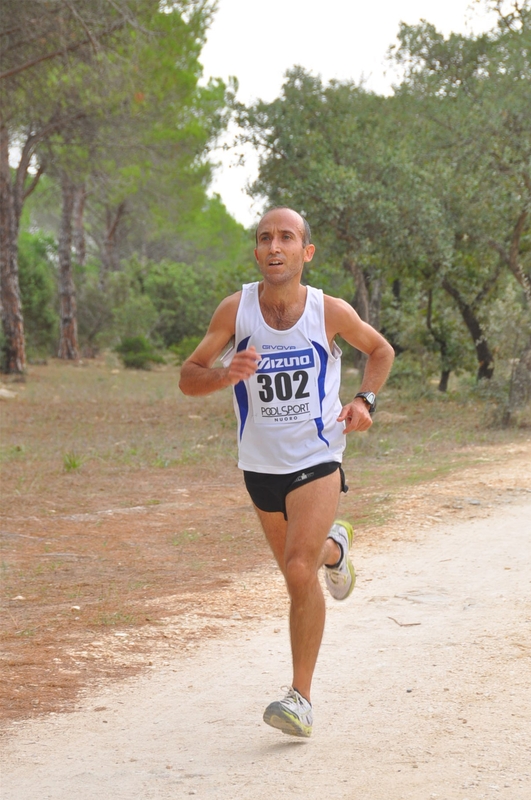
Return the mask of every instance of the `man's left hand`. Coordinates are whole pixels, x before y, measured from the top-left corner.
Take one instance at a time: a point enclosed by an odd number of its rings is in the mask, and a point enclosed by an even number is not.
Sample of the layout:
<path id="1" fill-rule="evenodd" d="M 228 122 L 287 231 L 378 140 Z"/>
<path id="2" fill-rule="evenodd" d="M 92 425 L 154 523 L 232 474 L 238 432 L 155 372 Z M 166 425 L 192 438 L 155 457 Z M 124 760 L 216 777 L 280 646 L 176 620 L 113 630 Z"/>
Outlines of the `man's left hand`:
<path id="1" fill-rule="evenodd" d="M 344 431 L 345 434 L 355 431 L 361 432 L 369 429 L 373 423 L 372 419 L 366 404 L 362 398 L 358 398 L 343 407 L 341 413 L 337 419 L 340 422 L 345 421 L 346 425 Z"/>

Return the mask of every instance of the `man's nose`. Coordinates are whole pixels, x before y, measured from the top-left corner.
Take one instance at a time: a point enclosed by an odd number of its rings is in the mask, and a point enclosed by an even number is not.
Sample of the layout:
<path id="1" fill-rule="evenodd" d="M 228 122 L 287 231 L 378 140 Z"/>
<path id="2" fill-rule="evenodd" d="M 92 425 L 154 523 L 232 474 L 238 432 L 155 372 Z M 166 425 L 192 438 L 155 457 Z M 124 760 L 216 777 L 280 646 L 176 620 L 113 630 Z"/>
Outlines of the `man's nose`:
<path id="1" fill-rule="evenodd" d="M 278 252 L 280 249 L 281 241 L 280 237 L 274 236 L 273 236 L 270 241 L 270 251 L 273 252 Z"/>

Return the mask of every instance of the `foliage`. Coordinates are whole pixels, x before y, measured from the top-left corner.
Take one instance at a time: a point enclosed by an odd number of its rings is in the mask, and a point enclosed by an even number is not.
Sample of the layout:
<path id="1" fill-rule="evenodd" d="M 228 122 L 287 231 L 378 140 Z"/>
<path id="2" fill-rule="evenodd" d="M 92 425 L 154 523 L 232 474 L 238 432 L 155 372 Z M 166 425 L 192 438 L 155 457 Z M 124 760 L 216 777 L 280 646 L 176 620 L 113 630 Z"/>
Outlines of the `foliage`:
<path id="1" fill-rule="evenodd" d="M 402 25 L 399 35 L 400 44 L 395 57 L 405 70 L 405 78 L 397 93 L 408 103 L 414 102 L 418 110 L 417 133 L 422 127 L 428 130 L 430 146 L 420 148 L 422 158 L 443 165 L 454 186 L 459 186 L 457 209 L 461 235 L 492 250 L 519 282 L 531 305 L 531 265 L 529 252 L 531 185 L 529 166 L 531 155 L 531 130 L 528 123 L 531 104 L 531 4 L 527 1 L 513 7 L 515 12 L 501 17 L 496 31 L 476 37 L 452 34 L 446 39 L 426 22 L 416 26 Z M 501 12 L 502 3 L 496 3 Z"/>
<path id="2" fill-rule="evenodd" d="M 193 352 L 199 344 L 202 338 L 201 336 L 186 336 L 179 342 L 170 346 L 170 350 L 175 356 L 175 361 L 176 365 L 181 365 Z"/>
<path id="3" fill-rule="evenodd" d="M 24 336 L 18 289 L 17 241 L 20 216 L 25 199 L 35 189 L 44 170 L 83 199 L 90 198 L 92 234 L 103 266 L 100 284 L 105 282 L 106 273 L 119 267 L 121 228 L 132 214 L 149 228 L 176 216 L 184 221 L 203 204 L 212 169 L 206 157 L 207 147 L 226 122 L 227 90 L 222 81 L 212 80 L 206 85 L 199 85 L 202 70 L 198 59 L 214 9 L 208 0 L 179 0 L 169 3 L 152 0 L 80 0 L 74 10 L 69 3 L 44 3 L 34 0 L 18 3 L 7 1 L 2 13 L 0 67 L 3 105 L 0 120 L 0 224 L 6 234 L 0 250 L 3 319 L 8 367 L 12 372 L 25 369 Z M 70 266 L 69 223 L 64 204 L 59 247 L 61 261 L 62 328 L 75 332 L 75 305 Z M 20 148 L 20 161 L 12 177 L 9 172 L 8 152 L 15 144 Z M 82 237 L 82 211 L 76 219 L 78 242 Z M 36 171 L 29 176 L 31 161 Z"/>
<path id="4" fill-rule="evenodd" d="M 168 227 L 154 232 L 151 251 L 156 258 L 139 257 L 136 253 L 123 262 L 120 270 L 109 273 L 102 286 L 98 263 L 91 260 L 85 268 L 77 270 L 80 342 L 86 353 L 113 344 L 122 336 L 142 335 L 166 347 L 180 342 L 183 337 L 202 336 L 217 305 L 226 295 L 238 290 L 243 282 L 256 280 L 256 271 L 251 254 L 250 238 L 245 229 L 231 218 L 218 198 L 211 198 L 183 232 L 176 224 L 172 232 Z M 167 257 L 166 253 L 179 254 L 187 260 L 179 261 Z"/>
<path id="5" fill-rule="evenodd" d="M 99 263 L 90 262 L 84 269 L 78 267 L 75 271 L 78 307 L 78 334 L 81 351 L 85 357 L 94 357 L 102 347 L 113 345 L 117 341 L 112 328 L 113 322 L 113 299 L 111 290 L 104 291 L 99 282 Z"/>
<path id="6" fill-rule="evenodd" d="M 531 198 L 529 109 L 531 105 L 531 8 L 528 0 L 518 4 L 491 2 L 500 15 L 497 28 L 481 36 L 452 34 L 446 39 L 427 21 L 415 26 L 402 25 L 394 58 L 405 74 L 393 97 L 379 97 L 354 84 L 332 81 L 327 85 L 298 66 L 288 72 L 280 96 L 271 103 L 258 102 L 238 111 L 245 138 L 261 150 L 260 172 L 252 190 L 272 203 L 290 205 L 308 217 L 319 246 L 317 257 L 306 271 L 309 280 L 351 301 L 362 318 L 384 331 L 399 353 L 406 351 L 432 369 L 437 354 L 443 390 L 450 373 L 471 369 L 475 354 L 478 379 L 492 377 L 498 345 L 490 340 L 497 335 L 488 315 L 507 284 L 500 280 L 507 269 L 517 279 L 529 304 L 531 300 Z M 521 343 L 531 354 L 531 328 Z"/>
<path id="7" fill-rule="evenodd" d="M 396 348 L 395 381 L 431 383 L 437 372 L 443 389 L 450 375 L 476 370 L 476 378 L 495 376 L 512 408 L 511 375 L 531 358 L 531 126 L 531 11 L 529 1 L 485 0 L 498 14 L 498 25 L 485 35 L 441 35 L 430 22 L 401 27 L 393 58 L 404 74 L 392 97 L 381 97 L 352 82 L 324 82 L 298 66 L 290 70 L 277 100 L 236 107 L 243 134 L 260 151 L 260 175 L 251 190 L 274 204 L 288 204 L 308 216 L 319 250 L 305 271 L 305 280 L 351 302 L 361 316 L 383 332 Z M 226 123 L 235 86 L 217 81 L 201 85 L 200 54 L 213 11 L 212 3 L 183 0 L 163 6 L 151 0 L 135 0 L 126 25 L 122 0 L 107 4 L 115 10 L 97 24 L 93 12 L 106 6 L 107 0 L 75 6 L 98 45 L 80 44 L 80 27 L 72 21 L 42 42 L 44 52 L 63 36 L 77 45 L 60 58 L 51 57 L 44 68 L 19 70 L 6 89 L 10 136 L 23 142 L 28 130 L 36 132 L 36 168 L 48 170 L 47 192 L 35 191 L 30 200 L 33 225 L 58 227 L 60 182 L 65 173 L 86 192 L 85 220 L 89 257 L 75 266 L 81 344 L 87 354 L 131 337 L 142 337 L 154 347 L 171 347 L 180 361 L 190 353 L 221 299 L 257 277 L 251 234 L 230 217 L 219 197 L 206 197 L 212 169 L 208 150 Z M 51 290 L 55 267 L 52 249 L 49 263 L 31 251 L 31 275 L 22 291 L 30 341 L 49 348 L 57 318 Z M 16 58 L 9 48 L 3 57 L 17 67 L 36 45 L 28 40 Z M 29 273 L 26 239 L 20 238 L 21 284 Z M 31 195 L 35 181 L 25 173 L 22 194 Z M 37 31 L 49 29 L 49 5 Z M 48 129 L 52 111 L 62 123 Z M 17 7 L 9 0 L 9 14 Z"/>
<path id="8" fill-rule="evenodd" d="M 57 290 L 55 276 L 56 243 L 51 237 L 41 232 L 33 233 L 24 230 L 19 237 L 19 270 L 20 288 L 28 350 L 29 355 L 43 355 L 52 353 L 57 344 L 58 316 L 56 306 L 56 298 Z"/>
<path id="9" fill-rule="evenodd" d="M 507 377 L 511 370 L 511 365 L 520 355 L 526 342 L 527 333 L 531 328 L 531 310 L 527 308 L 522 292 L 518 288 L 516 283 L 510 280 L 509 276 L 505 276 L 501 291 L 493 302 L 490 310 L 487 327 L 489 338 L 496 342 L 497 351 L 496 355 L 501 367 L 500 371 L 502 376 Z"/>
<path id="10" fill-rule="evenodd" d="M 407 194 L 399 191 L 400 184 L 411 182 L 407 164 L 396 147 L 389 101 L 353 84 L 333 81 L 326 85 L 299 67 L 288 72 L 281 97 L 271 103 L 260 102 L 240 112 L 240 120 L 247 130 L 247 138 L 262 150 L 259 178 L 252 188 L 253 193 L 265 196 L 272 205 L 288 204 L 305 213 L 326 249 L 326 256 L 340 262 L 346 258 L 351 258 L 375 275 L 379 272 L 384 254 L 388 257 L 406 242 L 400 206 Z"/>
<path id="11" fill-rule="evenodd" d="M 178 342 L 185 336 L 200 335 L 205 331 L 216 304 L 216 299 L 213 282 L 213 275 L 207 270 L 199 270 L 191 265 L 165 262 L 151 265 L 145 276 L 145 291 L 157 309 L 158 317 L 155 330 L 166 345 Z"/>
<path id="12" fill-rule="evenodd" d="M 492 32 L 479 36 L 451 35 L 446 39 L 427 21 L 415 26 L 402 25 L 399 35 L 400 44 L 395 57 L 406 73 L 396 97 L 407 107 L 413 105 L 418 111 L 409 120 L 417 142 L 415 159 L 428 166 L 428 171 L 447 179 L 438 181 L 438 186 L 446 186 L 442 200 L 455 232 L 455 255 L 451 265 L 452 273 L 446 273 L 441 284 L 456 302 L 475 343 L 479 364 L 478 376 L 490 377 L 493 368 L 485 369 L 485 362 L 492 359 L 492 352 L 487 343 L 487 330 L 496 331 L 489 325 L 487 308 L 497 296 L 500 277 L 504 271 L 515 279 L 527 307 L 531 309 L 531 172 L 531 130 L 529 126 L 529 109 L 531 105 L 531 4 L 526 0 L 522 3 L 488 2 L 498 13 L 498 25 Z M 515 378 L 509 385 L 508 408 L 514 410 L 531 396 L 531 327 L 528 321 L 524 326 Z"/>
<path id="13" fill-rule="evenodd" d="M 288 72 L 281 97 L 271 103 L 259 103 L 240 112 L 241 123 L 247 125 L 247 138 L 263 149 L 260 172 L 252 191 L 266 195 L 271 204 L 289 204 L 307 215 L 322 253 L 307 270 L 307 279 L 349 300 L 364 320 L 389 333 L 389 317 L 402 317 L 404 331 L 424 324 L 424 330 L 416 338 L 415 348 L 440 351 L 440 371 L 468 369 L 470 344 L 465 342 L 466 331 L 452 303 L 440 289 L 450 277 L 456 258 L 456 225 L 440 191 L 433 191 L 440 177 L 430 173 L 428 163 L 415 158 L 420 142 L 409 134 L 409 119 L 417 113 L 416 98 L 410 98 L 407 108 L 400 98 L 381 98 L 353 84 L 334 81 L 327 85 L 298 67 Z M 414 288 L 417 305 L 409 317 L 401 297 L 392 298 L 392 288 L 401 282 Z M 399 352 L 406 341 L 396 327 L 391 341 Z M 468 289 L 479 293 L 483 285 L 478 278 L 467 282 Z M 432 315 L 421 311 L 430 297 L 430 310 L 436 310 L 438 323 Z"/>
<path id="14" fill-rule="evenodd" d="M 123 337 L 116 349 L 120 356 L 125 367 L 137 369 L 150 369 L 152 363 L 164 363 L 164 359 L 157 353 L 152 344 L 144 336 L 130 336 L 128 337 Z"/>
<path id="15" fill-rule="evenodd" d="M 155 4 L 144 22 L 149 35 L 138 36 L 136 30 L 121 41 L 121 48 L 109 57 L 106 67 L 106 94 L 96 96 L 100 103 L 92 107 L 90 127 L 85 128 L 77 153 L 76 171 L 86 183 L 87 197 L 86 215 L 89 235 L 102 263 L 103 275 L 119 267 L 120 259 L 140 250 L 149 256 L 149 247 L 153 238 L 175 228 L 175 219 L 184 229 L 201 208 L 205 200 L 205 189 L 211 179 L 211 166 L 207 157 L 207 147 L 226 123 L 228 91 L 222 81 L 214 80 L 200 87 L 201 66 L 198 59 L 211 15 L 209 3 L 180 2 L 167 7 L 162 14 Z M 58 141 L 57 154 L 62 162 L 71 158 L 71 143 Z"/>

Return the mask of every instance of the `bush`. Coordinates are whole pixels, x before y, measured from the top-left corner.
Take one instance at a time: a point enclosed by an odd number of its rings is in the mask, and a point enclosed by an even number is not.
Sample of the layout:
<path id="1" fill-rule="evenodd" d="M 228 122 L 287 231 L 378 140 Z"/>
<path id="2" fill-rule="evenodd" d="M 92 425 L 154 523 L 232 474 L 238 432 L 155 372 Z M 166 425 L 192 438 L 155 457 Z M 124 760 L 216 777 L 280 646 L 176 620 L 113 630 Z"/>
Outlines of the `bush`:
<path id="1" fill-rule="evenodd" d="M 124 337 L 116 348 L 116 351 L 120 356 L 125 368 L 144 369 L 149 370 L 152 363 L 164 363 L 164 359 L 156 351 L 151 343 L 144 336 L 135 336 L 131 337 Z"/>
<path id="2" fill-rule="evenodd" d="M 18 253 L 20 292 L 23 312 L 28 357 L 50 354 L 57 346 L 59 322 L 59 317 L 56 306 L 57 289 L 55 275 L 55 244 L 52 238 L 40 232 L 33 234 L 22 230 L 19 237 Z"/>
<path id="3" fill-rule="evenodd" d="M 186 336 L 179 343 L 171 345 L 169 349 L 176 357 L 176 364 L 179 365 L 183 363 L 193 352 L 201 341 L 202 340 L 200 336 Z"/>
<path id="4" fill-rule="evenodd" d="M 99 267 L 97 263 L 91 262 L 83 268 L 77 267 L 75 276 L 78 312 L 78 333 L 79 341 L 84 357 L 94 357 L 102 348 L 112 346 L 119 337 L 115 333 L 112 327 L 113 317 L 112 301 L 110 292 L 103 291 L 99 284 Z"/>
<path id="5" fill-rule="evenodd" d="M 180 263 L 163 261 L 158 263 L 151 262 L 146 265 L 143 280 L 145 294 L 149 297 L 158 315 L 153 331 L 167 346 L 180 342 L 184 337 L 204 335 L 218 302 L 214 285 L 214 275 L 211 269 Z"/>

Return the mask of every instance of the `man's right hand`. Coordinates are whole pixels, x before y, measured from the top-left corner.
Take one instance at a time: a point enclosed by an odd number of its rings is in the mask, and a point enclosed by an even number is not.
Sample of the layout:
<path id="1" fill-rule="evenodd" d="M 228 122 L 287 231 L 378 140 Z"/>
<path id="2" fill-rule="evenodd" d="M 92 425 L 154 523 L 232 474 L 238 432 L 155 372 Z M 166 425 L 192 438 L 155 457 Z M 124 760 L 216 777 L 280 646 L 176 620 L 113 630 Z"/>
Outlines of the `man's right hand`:
<path id="1" fill-rule="evenodd" d="M 252 376 L 256 371 L 261 358 L 253 345 L 249 349 L 240 351 L 235 354 L 227 370 L 227 376 L 230 384 L 234 385 L 243 380 L 245 380 Z"/>

